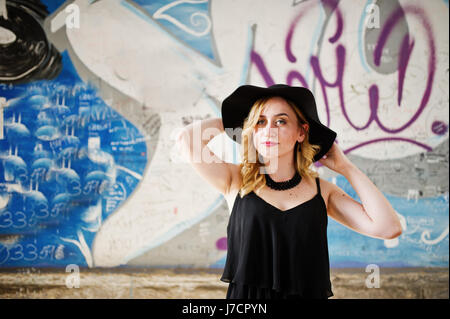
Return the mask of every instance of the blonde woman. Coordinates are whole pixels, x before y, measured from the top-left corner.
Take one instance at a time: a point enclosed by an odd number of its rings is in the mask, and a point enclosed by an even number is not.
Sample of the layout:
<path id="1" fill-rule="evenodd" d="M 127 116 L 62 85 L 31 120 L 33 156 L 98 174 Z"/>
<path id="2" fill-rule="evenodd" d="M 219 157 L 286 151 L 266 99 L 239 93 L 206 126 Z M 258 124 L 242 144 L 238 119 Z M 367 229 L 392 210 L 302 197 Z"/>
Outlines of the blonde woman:
<path id="1" fill-rule="evenodd" d="M 209 119 L 188 126 L 180 136 L 179 143 L 188 154 L 194 169 L 210 184 L 223 194 L 232 210 L 227 228 L 227 257 L 221 280 L 229 283 L 226 299 L 295 299 L 312 298 L 325 299 L 333 296 L 330 278 L 327 233 L 328 216 L 354 231 L 374 238 L 391 239 L 401 235 L 401 224 L 392 206 L 367 176 L 352 164 L 335 142 L 336 133 L 320 123 L 313 94 L 306 88 L 277 84 L 267 88 L 248 85 L 240 86 L 222 102 L 222 118 Z M 195 150 L 193 138 L 195 129 L 205 130 L 214 128 L 218 134 L 225 131 L 228 136 L 241 145 L 242 164 L 224 163 L 208 149 L 207 144 L 215 135 L 198 143 L 201 147 Z M 357 202 L 336 185 L 320 178 L 309 166 L 316 161 L 346 177 L 360 197 L 362 203 Z M 193 159 L 200 159 L 208 155 L 208 161 Z"/>

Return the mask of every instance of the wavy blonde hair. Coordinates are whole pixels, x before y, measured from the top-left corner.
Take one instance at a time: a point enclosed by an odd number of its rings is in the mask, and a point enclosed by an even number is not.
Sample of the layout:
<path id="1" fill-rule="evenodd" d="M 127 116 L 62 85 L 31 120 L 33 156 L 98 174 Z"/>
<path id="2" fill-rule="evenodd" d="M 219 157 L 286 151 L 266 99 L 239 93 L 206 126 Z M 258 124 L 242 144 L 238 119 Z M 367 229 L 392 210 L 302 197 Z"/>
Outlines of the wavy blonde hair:
<path id="1" fill-rule="evenodd" d="M 268 96 L 259 99 L 254 103 L 248 115 L 243 124 L 241 150 L 242 163 L 240 163 L 240 171 L 242 178 L 242 184 L 239 193 L 241 198 L 252 191 L 261 189 L 266 183 L 265 175 L 260 173 L 260 168 L 265 165 L 255 158 L 260 156 L 253 144 L 253 135 L 254 129 L 259 119 L 261 113 L 266 105 L 267 101 L 274 96 Z M 309 143 L 309 130 L 305 130 L 305 139 L 299 144 L 297 141 L 294 151 L 296 169 L 302 177 L 316 178 L 320 175 L 309 167 L 314 162 L 313 158 L 320 150 L 320 146 Z M 297 120 L 299 124 L 309 124 L 305 117 L 296 105 L 291 101 L 282 97 L 291 107 L 297 116 Z"/>

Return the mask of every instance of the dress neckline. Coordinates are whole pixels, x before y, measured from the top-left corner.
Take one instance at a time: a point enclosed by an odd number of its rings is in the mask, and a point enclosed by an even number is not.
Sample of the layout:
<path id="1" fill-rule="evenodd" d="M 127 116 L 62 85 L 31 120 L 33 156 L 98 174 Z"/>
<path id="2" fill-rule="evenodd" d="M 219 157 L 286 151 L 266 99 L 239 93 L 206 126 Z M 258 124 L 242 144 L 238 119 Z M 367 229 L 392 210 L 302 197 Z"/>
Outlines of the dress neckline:
<path id="1" fill-rule="evenodd" d="M 284 213 L 294 210 L 298 208 L 311 202 L 317 198 L 320 194 L 318 191 L 315 196 L 310 199 L 303 202 L 291 208 L 285 210 L 281 210 L 281 209 L 271 204 L 265 200 L 261 197 L 257 195 L 254 191 L 250 192 L 252 193 L 261 201 L 279 212 Z"/>

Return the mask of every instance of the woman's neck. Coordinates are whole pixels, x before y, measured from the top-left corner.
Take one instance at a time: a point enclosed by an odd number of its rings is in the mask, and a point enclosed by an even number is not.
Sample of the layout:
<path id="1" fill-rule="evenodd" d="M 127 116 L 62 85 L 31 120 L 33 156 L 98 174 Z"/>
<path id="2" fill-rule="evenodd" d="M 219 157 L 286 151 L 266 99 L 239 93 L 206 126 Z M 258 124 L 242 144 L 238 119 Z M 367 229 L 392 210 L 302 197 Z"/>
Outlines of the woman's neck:
<path id="1" fill-rule="evenodd" d="M 265 172 L 269 174 L 272 179 L 277 182 L 281 181 L 285 181 L 290 179 L 295 175 L 296 169 L 294 164 L 293 157 L 292 153 L 288 153 L 278 157 L 272 160 L 267 163 L 267 167 L 265 168 Z"/>

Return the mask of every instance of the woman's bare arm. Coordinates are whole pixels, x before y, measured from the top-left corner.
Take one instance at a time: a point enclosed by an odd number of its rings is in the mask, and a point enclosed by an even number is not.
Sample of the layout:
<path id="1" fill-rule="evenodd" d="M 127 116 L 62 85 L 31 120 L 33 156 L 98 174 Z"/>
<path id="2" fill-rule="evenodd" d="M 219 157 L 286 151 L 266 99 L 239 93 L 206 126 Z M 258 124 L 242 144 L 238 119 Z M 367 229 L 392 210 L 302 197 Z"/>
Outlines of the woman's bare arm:
<path id="1" fill-rule="evenodd" d="M 326 183 L 330 189 L 328 197 L 327 211 L 329 216 L 351 229 L 368 236 L 383 239 L 391 239 L 397 237 L 402 233 L 402 229 L 400 221 L 395 211 L 389 202 L 367 176 L 355 165 L 347 158 L 335 141 L 326 155 L 319 162 L 331 169 L 342 175 L 347 179 L 359 196 L 362 204 L 353 199 L 340 188 L 332 183 Z"/>
<path id="2" fill-rule="evenodd" d="M 184 156 L 186 156 L 192 166 L 198 173 L 204 179 L 221 193 L 225 195 L 229 192 L 232 181 L 233 171 L 236 170 L 237 165 L 232 163 L 228 163 L 219 158 L 211 151 L 207 145 L 215 136 L 224 132 L 223 124 L 221 118 L 213 118 L 200 121 L 195 121 L 191 124 L 185 127 L 178 137 L 177 142 L 179 148 Z"/>
<path id="3" fill-rule="evenodd" d="M 383 239 L 390 239 L 398 237 L 402 232 L 400 221 L 395 211 L 389 202 L 385 197 L 364 173 L 354 165 L 349 165 L 340 172 L 348 180 L 360 197 L 362 204 L 354 200 L 339 187 L 331 183 L 331 189 L 328 200 L 328 215 L 345 226 L 367 236 Z"/>

